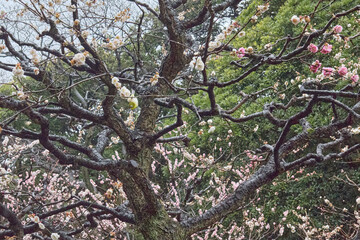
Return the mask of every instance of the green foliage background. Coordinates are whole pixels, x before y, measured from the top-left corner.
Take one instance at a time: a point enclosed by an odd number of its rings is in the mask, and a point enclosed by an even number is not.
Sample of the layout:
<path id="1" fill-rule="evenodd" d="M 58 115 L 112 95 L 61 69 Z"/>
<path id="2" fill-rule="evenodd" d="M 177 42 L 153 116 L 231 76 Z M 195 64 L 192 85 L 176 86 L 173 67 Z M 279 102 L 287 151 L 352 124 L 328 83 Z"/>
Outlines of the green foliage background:
<path id="1" fill-rule="evenodd" d="M 359 194 L 357 188 L 349 185 L 340 180 L 348 177 L 358 183 L 360 179 L 358 171 L 358 155 L 354 154 L 349 158 L 342 161 L 322 163 L 313 168 L 309 168 L 300 173 L 295 170 L 275 180 L 276 184 L 269 184 L 261 189 L 258 195 L 261 199 L 250 207 L 251 212 L 256 207 L 262 207 L 268 223 L 278 223 L 282 221 L 284 210 L 296 210 L 298 206 L 302 207 L 299 212 L 306 212 L 315 226 L 320 227 L 327 224 L 332 228 L 342 225 L 345 231 L 351 226 L 346 226 L 349 220 L 338 214 L 330 214 L 325 211 L 327 207 L 323 199 L 328 199 L 335 207 L 352 209 L 356 207 L 355 200 Z M 285 104 L 291 99 L 292 95 L 300 96 L 298 86 L 299 82 L 293 84 L 289 83 L 298 76 L 315 77 L 309 70 L 308 66 L 317 59 L 325 66 L 339 66 L 339 61 L 332 57 L 341 49 L 343 58 L 357 62 L 359 54 L 359 40 L 355 39 L 351 44 L 351 49 L 343 49 L 343 42 L 339 43 L 332 39 L 327 41 L 333 45 L 333 51 L 330 56 L 319 53 L 306 57 L 305 63 L 297 60 L 278 65 L 266 66 L 262 67 L 234 86 L 218 89 L 215 92 L 217 103 L 224 109 L 229 109 L 241 100 L 240 90 L 249 94 L 278 83 L 278 91 L 269 91 L 266 95 L 249 102 L 242 107 L 234 115 L 239 118 L 243 110 L 247 116 L 263 109 L 264 104 L 272 102 L 281 102 Z M 236 124 L 216 118 L 212 118 L 216 131 L 212 134 L 207 133 L 208 126 L 202 127 L 198 126 L 195 118 L 189 117 L 185 120 L 190 124 L 194 124 L 193 132 L 190 136 L 192 145 L 201 148 L 201 152 L 212 153 L 214 144 L 209 144 L 209 140 L 215 142 L 217 147 L 221 147 L 235 154 L 241 154 L 246 150 L 253 150 L 261 146 L 265 141 L 270 144 L 274 144 L 281 131 L 265 120 L 259 119 L 244 123 Z M 302 32 L 302 25 L 295 26 L 289 21 L 293 15 L 310 15 L 318 1 L 302 0 L 289 0 L 287 1 L 270 1 L 270 9 L 254 23 L 245 30 L 246 36 L 241 38 L 237 37 L 232 43 L 234 48 L 251 46 L 258 52 L 266 51 L 264 46 L 269 43 L 274 44 L 272 50 L 268 53 L 277 54 L 281 51 L 284 41 L 275 44 L 279 38 L 296 35 Z M 315 15 L 311 20 L 313 27 L 319 29 L 331 18 L 333 13 L 337 13 L 355 6 L 357 1 L 345 0 L 343 1 L 322 1 Z M 237 58 L 228 54 L 223 54 L 216 59 L 207 64 L 209 74 L 215 70 L 217 79 L 224 82 L 235 78 L 245 71 L 234 66 L 229 63 Z M 314 113 L 308 119 L 313 128 L 331 123 L 331 106 L 327 104 L 320 104 L 314 108 Z M 343 34 L 348 36 L 357 25 L 356 14 L 336 21 L 333 26 L 339 24 L 344 27 Z M 237 19 L 242 26 L 255 12 L 257 6 L 263 4 L 263 1 L 252 1 Z M 202 108 L 210 107 L 204 92 L 192 97 L 193 101 Z M 304 106 L 298 106 L 286 111 L 278 111 L 274 114 L 282 119 L 299 111 Z M 224 141 L 216 142 L 217 137 L 224 139 L 229 128 L 233 131 L 232 148 L 227 147 L 228 142 Z M 280 239 L 299 239 L 303 238 L 286 228 L 285 233 Z M 235 214 L 222 224 L 237 221 L 239 225 L 244 224 L 241 214 Z M 302 224 L 301 220 L 290 213 L 285 223 Z M 234 163 L 237 168 L 248 163 L 244 154 Z M 290 136 L 300 132 L 302 127 L 298 126 L 292 128 Z M 310 142 L 308 148 L 300 152 L 304 155 L 315 148 Z M 335 88 L 339 89 L 351 81 L 340 81 Z M 279 93 L 286 93 L 285 99 L 279 99 Z M 199 136 L 197 132 L 203 127 L 205 133 Z M 288 156 L 287 162 L 293 160 L 296 154 Z M 289 49 L 294 49 L 295 45 L 291 44 Z M 258 125 L 258 131 L 252 130 Z M 340 112 L 340 116 L 344 116 L 344 112 Z M 276 211 L 270 210 L 276 206 Z"/>

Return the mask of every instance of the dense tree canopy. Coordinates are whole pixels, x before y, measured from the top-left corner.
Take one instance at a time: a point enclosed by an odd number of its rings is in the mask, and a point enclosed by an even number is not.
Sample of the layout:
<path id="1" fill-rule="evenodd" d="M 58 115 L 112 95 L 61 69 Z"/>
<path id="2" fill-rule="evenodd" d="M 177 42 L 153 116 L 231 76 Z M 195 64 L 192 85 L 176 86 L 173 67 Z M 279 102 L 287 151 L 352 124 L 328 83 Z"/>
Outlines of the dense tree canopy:
<path id="1" fill-rule="evenodd" d="M 360 224 L 358 191 L 360 176 L 357 172 L 360 128 L 359 77 L 359 26 L 360 2 L 351 0 L 334 1 L 286 0 L 281 1 L 201 0 L 159 0 L 155 2 L 132 0 L 121 2 L 110 0 L 8 0 L 0 9 L 0 68 L 8 79 L 0 85 L 0 239 L 278 239 L 351 239 L 357 237 Z"/>

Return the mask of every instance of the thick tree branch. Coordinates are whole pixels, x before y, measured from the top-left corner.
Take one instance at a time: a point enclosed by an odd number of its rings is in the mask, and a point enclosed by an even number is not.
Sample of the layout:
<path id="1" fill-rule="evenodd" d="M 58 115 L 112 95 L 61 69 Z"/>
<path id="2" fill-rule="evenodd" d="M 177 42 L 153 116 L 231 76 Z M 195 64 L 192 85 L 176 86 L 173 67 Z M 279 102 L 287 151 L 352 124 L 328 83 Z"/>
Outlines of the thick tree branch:
<path id="1" fill-rule="evenodd" d="M 24 237 L 24 230 L 23 226 L 21 222 L 17 217 L 15 213 L 11 211 L 4 205 L 0 203 L 0 216 L 2 216 L 6 219 L 7 219 L 10 225 L 11 226 L 9 226 L 16 238 L 21 239 Z M 1 233 L 0 231 L 0 235 L 1 237 Z"/>

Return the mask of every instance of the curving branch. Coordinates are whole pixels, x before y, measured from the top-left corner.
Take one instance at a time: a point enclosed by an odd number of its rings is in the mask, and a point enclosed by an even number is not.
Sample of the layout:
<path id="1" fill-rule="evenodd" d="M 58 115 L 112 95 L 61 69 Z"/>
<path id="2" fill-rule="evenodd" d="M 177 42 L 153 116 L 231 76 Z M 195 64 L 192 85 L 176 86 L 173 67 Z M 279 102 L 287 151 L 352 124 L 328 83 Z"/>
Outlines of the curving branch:
<path id="1" fill-rule="evenodd" d="M 86 201 L 82 200 L 54 210 L 39 214 L 38 216 L 47 228 L 52 230 L 52 232 L 58 232 L 62 238 L 67 239 L 74 239 L 69 236 L 75 235 L 83 231 L 84 229 L 79 230 L 72 232 L 56 231 L 55 228 L 46 221 L 46 218 L 68 211 L 81 207 L 86 207 L 92 209 L 98 209 L 101 211 L 95 211 L 91 213 L 86 217 L 88 221 L 83 224 L 84 227 L 94 227 L 95 222 L 94 217 L 98 219 L 109 219 L 109 215 L 110 216 L 124 222 L 131 224 L 135 224 L 135 220 L 133 215 L 126 206 L 122 205 L 115 208 L 110 208 L 99 204 Z M 0 231 L 0 237 L 11 236 L 15 234 L 18 237 L 22 237 L 26 234 L 31 234 L 39 231 L 40 230 L 37 224 L 32 223 L 22 226 L 21 222 L 17 219 L 15 215 L 1 204 L 0 205 L 0 213 L 9 220 L 11 230 Z"/>
<path id="2" fill-rule="evenodd" d="M 203 23 L 208 19 L 209 19 L 211 15 L 208 8 L 205 5 L 199 12 L 196 17 L 186 22 L 184 25 L 186 29 L 189 29 L 199 25 Z M 228 1 L 223 1 L 223 2 L 219 4 L 214 6 L 213 9 L 214 13 L 218 13 L 226 10 L 226 9 L 231 7 L 236 8 L 241 1 L 242 3 L 242 0 L 226 0 Z"/>
<path id="3" fill-rule="evenodd" d="M 180 104 L 176 104 L 177 111 L 177 115 L 176 122 L 173 124 L 166 127 L 160 131 L 156 133 L 150 137 L 150 142 L 154 142 L 161 137 L 166 134 L 179 127 L 183 125 L 182 114 L 182 107 Z"/>
<path id="4" fill-rule="evenodd" d="M 0 216 L 1 216 L 8 220 L 9 224 L 10 224 L 9 227 L 11 230 L 12 231 L 12 235 L 14 235 L 17 237 L 15 238 L 22 239 L 24 236 L 24 228 L 21 222 L 17 217 L 15 213 L 10 210 L 4 205 L 0 203 Z M 0 232 L 0 237 L 1 235 L 1 230 Z"/>

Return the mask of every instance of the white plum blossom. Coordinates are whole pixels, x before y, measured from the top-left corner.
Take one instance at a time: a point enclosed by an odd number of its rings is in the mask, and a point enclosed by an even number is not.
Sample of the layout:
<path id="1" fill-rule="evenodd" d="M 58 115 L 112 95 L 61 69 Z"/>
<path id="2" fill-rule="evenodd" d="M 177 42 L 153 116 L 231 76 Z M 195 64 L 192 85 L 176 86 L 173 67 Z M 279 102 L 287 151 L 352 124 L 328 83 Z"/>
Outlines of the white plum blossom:
<path id="1" fill-rule="evenodd" d="M 116 36 L 114 40 L 113 41 L 113 45 L 114 43 L 115 47 L 119 48 L 120 47 L 123 45 L 123 41 L 121 37 L 120 36 Z"/>
<path id="2" fill-rule="evenodd" d="M 266 12 L 269 8 L 269 4 L 264 4 L 266 5 L 259 5 L 257 8 L 257 10 L 261 12 L 262 13 Z"/>
<path id="3" fill-rule="evenodd" d="M 111 81 L 112 79 L 112 84 L 119 90 L 121 87 L 122 86 L 121 83 L 120 83 L 118 78 L 116 77 L 112 77 Z"/>
<path id="4" fill-rule="evenodd" d="M 45 229 L 45 228 L 44 224 L 40 222 L 41 223 L 38 223 L 40 229 L 43 229 L 41 230 Z"/>
<path id="5" fill-rule="evenodd" d="M 32 58 L 32 62 L 34 65 L 38 65 L 40 63 L 41 59 L 37 56 L 36 56 Z"/>
<path id="6" fill-rule="evenodd" d="M 353 128 L 351 129 L 351 133 L 357 135 L 355 134 L 359 134 L 360 132 L 360 126 L 359 126 L 355 128 Z"/>
<path id="7" fill-rule="evenodd" d="M 103 47 L 111 50 L 115 50 L 121 47 L 124 43 L 121 37 L 117 35 L 113 40 L 103 44 Z"/>
<path id="8" fill-rule="evenodd" d="M 198 57 L 195 62 L 195 69 L 199 71 L 203 71 L 205 66 L 201 58 L 202 57 Z"/>
<path id="9" fill-rule="evenodd" d="M 111 81 L 112 79 L 112 83 L 114 86 L 116 82 L 119 82 L 119 79 L 116 77 L 112 77 Z"/>
<path id="10" fill-rule="evenodd" d="M 240 37 L 244 37 L 245 35 L 245 31 L 240 31 L 242 32 L 239 32 L 238 36 Z"/>
<path id="11" fill-rule="evenodd" d="M 89 54 L 86 52 L 82 53 L 79 53 L 75 54 L 72 60 L 71 59 L 71 64 L 76 66 L 80 66 L 85 64 L 86 58 L 86 56 Z"/>
<path id="12" fill-rule="evenodd" d="M 128 100 L 130 108 L 133 110 L 137 107 L 138 107 L 138 99 L 134 97 L 130 98 Z"/>
<path id="13" fill-rule="evenodd" d="M 218 42 L 224 41 L 226 37 L 224 33 L 221 33 L 217 35 L 215 39 L 215 41 L 220 41 Z"/>
<path id="14" fill-rule="evenodd" d="M 72 36 L 73 36 L 77 33 L 76 32 L 75 30 L 71 28 L 71 29 L 68 30 L 69 34 Z"/>
<path id="15" fill-rule="evenodd" d="M 205 121 L 201 121 L 199 124 L 199 126 L 205 126 L 206 124 L 206 122 Z"/>
<path id="16" fill-rule="evenodd" d="M 31 49 L 30 52 L 31 55 L 33 56 L 37 55 L 37 53 L 35 49 Z"/>
<path id="17" fill-rule="evenodd" d="M 37 75 L 41 72 L 40 71 L 39 68 L 35 68 L 34 70 L 34 74 Z"/>
<path id="18" fill-rule="evenodd" d="M 221 42 L 219 41 L 211 41 L 210 43 L 209 41 L 209 45 L 208 49 L 209 51 L 213 51 L 221 46 Z"/>
<path id="19" fill-rule="evenodd" d="M 119 21 L 123 23 L 129 19 L 130 17 L 130 9 L 128 8 L 124 10 L 119 12 L 115 17 L 115 21 Z"/>
<path id="20" fill-rule="evenodd" d="M 249 53 L 253 53 L 254 50 L 253 47 L 250 46 L 245 50 Z"/>
<path id="21" fill-rule="evenodd" d="M 180 12 L 178 16 L 178 18 L 181 22 L 182 21 L 185 19 L 185 16 L 184 16 L 186 12 L 184 11 L 182 12 Z"/>
<path id="22" fill-rule="evenodd" d="M 24 70 L 22 68 L 20 63 L 17 63 L 15 67 L 13 68 L 12 73 L 17 77 L 23 77 L 24 75 Z"/>
<path id="23" fill-rule="evenodd" d="M 214 157 L 210 155 L 207 159 L 206 159 L 208 164 L 212 164 L 214 161 Z"/>
<path id="24" fill-rule="evenodd" d="M 282 236 L 284 232 L 285 228 L 284 230 L 284 227 L 281 227 L 279 231 L 279 235 Z"/>
<path id="25" fill-rule="evenodd" d="M 25 100 L 26 98 L 26 96 L 22 89 L 16 92 L 16 96 L 21 100 Z"/>
<path id="26" fill-rule="evenodd" d="M 264 48 L 267 50 L 271 50 L 272 46 L 272 44 L 270 43 L 266 44 L 265 43 Z"/>
<path id="27" fill-rule="evenodd" d="M 34 216 L 30 218 L 31 220 L 32 221 L 36 223 L 40 223 L 40 218 L 39 217 L 35 215 L 36 216 Z"/>
<path id="28" fill-rule="evenodd" d="M 89 31 L 85 31 L 87 30 L 81 32 L 81 36 L 86 39 L 89 35 L 90 34 Z"/>
<path id="29" fill-rule="evenodd" d="M 300 23 L 300 18 L 298 16 L 294 15 L 295 16 L 292 16 L 291 21 L 294 25 L 298 25 L 296 24 Z"/>
<path id="30" fill-rule="evenodd" d="M 120 96 L 123 98 L 129 98 L 131 95 L 131 93 L 129 89 L 127 89 L 124 85 L 120 90 Z"/>
<path id="31" fill-rule="evenodd" d="M 208 133 L 213 133 L 215 131 L 216 127 L 215 126 L 211 126 L 208 131 Z"/>
<path id="32" fill-rule="evenodd" d="M 157 84 L 159 78 L 159 74 L 157 71 L 152 78 L 150 78 L 151 85 L 153 86 Z"/>
<path id="33" fill-rule="evenodd" d="M 47 9 L 50 14 L 51 12 L 52 16 L 55 12 L 54 8 L 51 7 Z"/>
<path id="34" fill-rule="evenodd" d="M 61 236 L 57 233 L 52 233 L 51 235 L 51 239 L 54 240 L 58 240 L 60 237 Z"/>

